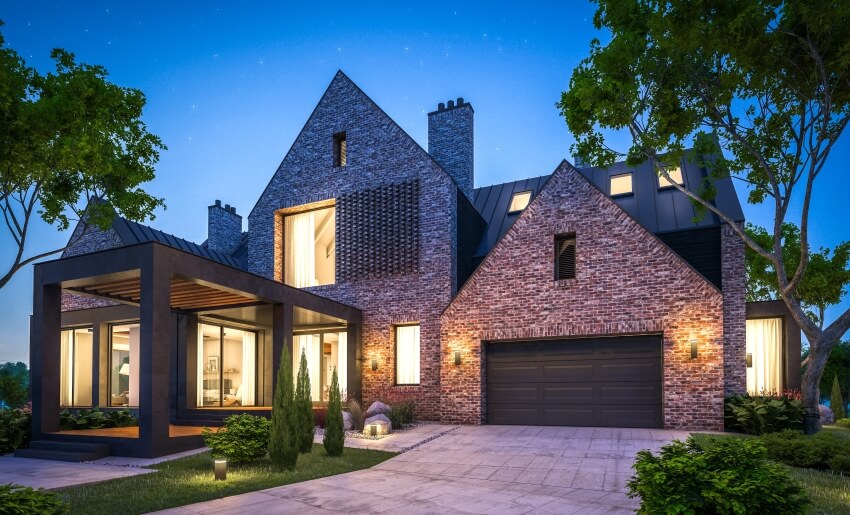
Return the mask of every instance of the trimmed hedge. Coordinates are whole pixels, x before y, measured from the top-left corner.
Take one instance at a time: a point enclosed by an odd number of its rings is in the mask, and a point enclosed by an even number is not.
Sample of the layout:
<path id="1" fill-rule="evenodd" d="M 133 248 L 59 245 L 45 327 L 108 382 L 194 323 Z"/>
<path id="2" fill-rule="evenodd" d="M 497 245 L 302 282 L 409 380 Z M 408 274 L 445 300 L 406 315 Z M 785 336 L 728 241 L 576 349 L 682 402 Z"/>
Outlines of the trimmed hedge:
<path id="1" fill-rule="evenodd" d="M 249 462 L 264 457 L 267 452 L 270 437 L 271 421 L 264 417 L 245 414 L 234 414 L 224 419 L 224 427 L 215 432 L 205 427 L 202 432 L 205 445 L 211 449 L 213 456 L 226 458 L 233 463 Z"/>
<path id="2" fill-rule="evenodd" d="M 777 433 L 762 435 L 759 439 L 764 444 L 771 459 L 796 467 L 819 469 L 850 473 L 850 439 L 829 430 L 823 430 L 813 435 L 805 435 L 798 431 L 788 430 Z"/>

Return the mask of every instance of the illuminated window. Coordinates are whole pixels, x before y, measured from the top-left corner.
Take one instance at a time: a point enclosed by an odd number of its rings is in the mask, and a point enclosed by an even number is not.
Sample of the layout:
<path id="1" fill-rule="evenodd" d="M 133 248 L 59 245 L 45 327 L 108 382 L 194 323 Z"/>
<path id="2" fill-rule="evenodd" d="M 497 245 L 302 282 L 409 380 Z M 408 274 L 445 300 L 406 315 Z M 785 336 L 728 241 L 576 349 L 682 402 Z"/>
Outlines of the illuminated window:
<path id="1" fill-rule="evenodd" d="M 633 188 L 632 173 L 627 173 L 625 174 L 615 175 L 610 177 L 610 196 L 633 194 Z"/>
<path id="2" fill-rule="evenodd" d="M 782 318 L 768 318 L 764 319 L 746 319 L 747 391 L 752 395 L 775 394 L 784 390 L 783 322 Z"/>
<path id="3" fill-rule="evenodd" d="M 329 207 L 286 216 L 284 226 L 284 274 L 285 284 L 300 288 L 335 283 L 335 207 Z"/>
<path id="4" fill-rule="evenodd" d="M 256 405 L 257 375 L 257 335 L 254 331 L 244 330 L 213 324 L 201 323 L 198 328 L 197 399 L 197 407 L 232 407 Z"/>
<path id="5" fill-rule="evenodd" d="M 555 237 L 555 280 L 574 279 L 576 276 L 576 241 L 575 234 L 569 234 Z"/>
<path id="6" fill-rule="evenodd" d="M 110 406 L 139 406 L 139 367 L 140 345 L 140 326 L 138 322 L 129 324 L 111 325 L 110 330 Z"/>
<path id="7" fill-rule="evenodd" d="M 347 151 L 346 132 L 342 132 L 334 134 L 333 139 L 334 144 L 333 149 L 333 167 L 345 167 L 347 163 Z"/>
<path id="8" fill-rule="evenodd" d="M 514 213 L 522 211 L 529 203 L 531 198 L 532 192 L 530 191 L 526 191 L 522 192 L 517 192 L 512 195 L 508 213 Z"/>
<path id="9" fill-rule="evenodd" d="M 92 369 L 93 361 L 91 328 L 61 330 L 60 365 L 60 405 L 72 407 L 77 406 L 92 406 Z"/>
<path id="10" fill-rule="evenodd" d="M 418 385 L 420 382 L 420 325 L 396 326 L 396 384 L 403 385 Z"/>
<path id="11" fill-rule="evenodd" d="M 682 172 L 680 167 L 676 167 L 668 170 L 670 177 L 676 184 L 683 185 L 684 183 Z M 674 183 L 669 181 L 664 176 L 659 175 L 658 180 L 658 185 L 659 189 L 664 188 L 673 187 Z"/>

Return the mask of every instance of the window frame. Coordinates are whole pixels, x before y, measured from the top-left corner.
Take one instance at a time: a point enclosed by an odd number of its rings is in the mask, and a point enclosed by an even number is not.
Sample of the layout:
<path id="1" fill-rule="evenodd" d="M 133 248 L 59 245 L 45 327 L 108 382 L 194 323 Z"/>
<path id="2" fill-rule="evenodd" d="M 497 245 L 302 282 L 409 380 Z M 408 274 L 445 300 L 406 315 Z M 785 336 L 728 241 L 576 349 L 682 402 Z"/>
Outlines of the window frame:
<path id="1" fill-rule="evenodd" d="M 407 323 L 396 324 L 392 326 L 394 343 L 394 386 L 421 386 L 421 322 L 411 322 Z M 399 355 L 398 350 L 399 344 L 398 329 L 404 327 L 415 327 L 413 326 L 419 327 L 419 359 L 418 367 L 419 377 L 419 383 L 398 383 L 399 360 L 398 357 Z"/>
<path id="2" fill-rule="evenodd" d="M 260 347 L 259 343 L 260 331 L 257 327 L 231 325 L 214 319 L 202 318 L 197 319 L 198 331 L 200 331 L 202 325 L 219 327 L 219 352 L 218 379 L 220 387 L 218 405 L 196 406 L 195 409 L 237 409 L 261 407 L 257 400 L 260 386 L 259 381 L 260 376 L 259 369 L 256 365 L 259 361 L 260 355 Z M 254 352 L 255 368 L 254 395 L 255 401 L 253 406 L 244 406 L 232 407 L 223 405 L 224 396 L 223 381 L 223 376 L 225 372 L 224 353 L 224 329 L 231 329 L 246 332 L 250 332 L 254 333 Z M 203 391 L 203 383 L 195 386 Z M 201 351 L 196 347 L 196 355 Z M 241 369 L 244 370 L 244 362 Z"/>
<path id="3" fill-rule="evenodd" d="M 340 131 L 333 134 L 333 148 L 332 152 L 333 166 L 335 168 L 345 168 L 347 165 L 347 136 L 346 131 Z"/>
<path id="4" fill-rule="evenodd" d="M 609 176 L 609 182 L 608 187 L 609 195 L 613 198 L 632 196 L 634 195 L 634 174 L 631 172 L 623 172 L 625 173 L 620 173 Z M 613 193 L 613 180 L 616 178 L 624 177 L 628 176 L 630 180 L 630 187 L 628 192 Z"/>
<path id="5" fill-rule="evenodd" d="M 135 320 L 109 322 L 107 325 L 108 335 L 108 345 L 107 349 L 108 357 L 108 370 L 107 393 L 107 407 L 116 407 L 128 409 L 133 408 L 139 408 L 139 406 L 130 406 L 128 397 L 128 405 L 113 405 L 112 400 L 113 390 L 112 392 L 113 348 L 113 328 L 116 326 L 121 326 L 137 324 L 141 327 L 141 322 L 140 318 Z M 142 402 L 141 395 L 139 397 L 140 404 Z"/>
<path id="6" fill-rule="evenodd" d="M 92 373 L 89 379 L 92 391 L 88 404 L 77 404 L 65 405 L 61 404 L 61 383 L 60 386 L 60 408 L 91 408 L 94 404 L 94 391 L 95 379 L 94 375 L 97 369 L 94 362 L 94 324 L 84 324 L 82 325 L 64 326 L 60 328 L 60 339 L 62 332 L 70 331 L 74 342 L 72 347 L 76 348 L 76 340 L 75 331 L 82 329 L 89 329 L 92 334 Z M 71 372 L 72 376 L 76 376 L 76 361 L 73 356 L 71 359 Z M 74 386 L 72 386 L 70 396 L 73 400 L 75 396 Z M 61 346 L 60 348 L 60 362 L 61 360 Z M 73 380 L 72 385 L 76 382 Z M 61 379 L 61 370 L 60 377 Z"/>
<path id="7" fill-rule="evenodd" d="M 564 233 L 556 234 L 553 239 L 553 273 L 555 281 L 564 281 L 575 280 L 577 277 L 577 238 L 575 232 L 570 232 L 568 233 Z M 559 270 L 560 270 L 559 261 L 559 242 L 565 240 L 573 240 L 575 249 L 573 259 L 573 277 L 560 277 Z"/>
<path id="8" fill-rule="evenodd" d="M 529 205 L 533 197 L 533 190 L 523 190 L 525 191 L 514 192 L 511 196 L 509 201 L 507 214 L 510 215 L 520 213 Z M 529 196 L 528 201 L 522 208 L 518 209 L 511 210 L 511 206 L 513 203 L 515 197 L 524 194 L 528 192 Z"/>
<path id="9" fill-rule="evenodd" d="M 322 205 L 308 204 L 305 209 L 299 209 L 296 207 L 288 209 L 283 212 L 279 211 L 277 216 L 280 216 L 280 234 L 282 247 L 280 268 L 281 278 L 280 282 L 287 286 L 300 289 L 334 285 L 337 284 L 337 250 L 336 233 L 337 227 L 336 198 L 333 198 L 329 204 Z M 326 209 L 333 209 L 334 223 L 333 229 L 334 235 L 334 259 L 333 282 L 311 286 L 298 287 L 293 285 L 288 284 L 286 280 L 287 244 L 286 219 L 289 217 L 303 214 L 315 211 L 325 210 Z"/>
<path id="10" fill-rule="evenodd" d="M 679 174 L 681 179 L 681 182 L 670 183 L 662 185 L 661 181 L 663 180 L 666 181 L 666 178 L 659 174 L 658 173 L 656 183 L 658 191 L 663 191 L 672 189 L 676 189 L 674 184 L 677 184 L 681 186 L 685 186 L 686 184 L 684 171 L 680 165 L 674 167 L 679 170 Z"/>

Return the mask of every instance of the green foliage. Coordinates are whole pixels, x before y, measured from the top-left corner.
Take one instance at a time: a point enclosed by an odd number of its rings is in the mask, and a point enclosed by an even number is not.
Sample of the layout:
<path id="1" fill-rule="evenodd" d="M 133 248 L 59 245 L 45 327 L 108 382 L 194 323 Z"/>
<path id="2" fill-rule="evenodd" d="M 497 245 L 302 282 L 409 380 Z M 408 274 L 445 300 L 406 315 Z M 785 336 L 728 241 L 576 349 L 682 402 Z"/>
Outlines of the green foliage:
<path id="1" fill-rule="evenodd" d="M 787 429 L 802 429 L 805 412 L 802 403 L 799 399 L 780 396 L 752 396 L 745 394 L 728 397 L 725 401 L 725 424 L 727 429 L 737 430 L 749 434 L 760 434 L 781 431 Z"/>
<path id="2" fill-rule="evenodd" d="M 9 409 L 9 408 L 0 409 L 0 454 L 5 454 L 13 451 L 18 448 L 26 447 L 30 441 L 31 435 L 31 410 L 28 405 L 22 408 Z"/>
<path id="3" fill-rule="evenodd" d="M 819 390 L 824 397 L 827 392 L 831 392 L 833 380 L 828 379 L 838 374 L 839 383 L 842 388 L 842 392 L 847 392 L 850 387 L 847 380 L 850 380 L 850 341 L 841 341 L 836 344 L 830 353 L 821 378 L 819 386 Z M 808 357 L 808 348 L 803 354 L 803 358 Z M 808 365 L 807 361 L 803 368 L 803 373 Z"/>
<path id="4" fill-rule="evenodd" d="M 344 441 L 345 437 L 343 424 L 341 396 L 336 368 L 334 368 L 329 393 L 328 409 L 324 433 L 323 444 L 328 455 L 336 457 L 342 454 L 344 447 Z"/>
<path id="5" fill-rule="evenodd" d="M 29 374 L 28 369 L 25 363 L 21 362 L 14 363 L 10 362 L 0 364 L 0 407 L 6 407 L 17 408 L 27 403 L 29 395 Z"/>
<path id="6" fill-rule="evenodd" d="M 37 490 L 27 487 L 10 484 L 0 485 L 0 509 L 4 514 L 35 515 L 57 515 L 69 513 L 69 506 L 54 493 L 43 490 Z"/>
<path id="7" fill-rule="evenodd" d="M 845 408 L 845 404 L 839 383 L 837 374 L 835 374 L 830 399 L 830 407 L 833 412 L 835 422 L 846 418 Z"/>
<path id="8" fill-rule="evenodd" d="M 315 424 L 312 403 L 311 388 L 306 355 L 305 351 L 302 350 L 297 378 L 297 383 L 294 401 L 297 410 L 298 432 L 298 442 L 299 452 L 304 453 L 309 453 L 312 449 L 315 430 Z"/>
<path id="9" fill-rule="evenodd" d="M 850 419 L 846 418 L 843 419 L 835 421 L 835 425 L 841 428 L 850 429 Z"/>
<path id="10" fill-rule="evenodd" d="M 99 407 L 95 407 L 90 410 L 86 409 L 72 410 L 66 409 L 60 412 L 60 430 L 71 430 L 94 429 L 118 427 L 129 427 L 138 425 L 138 418 L 126 409 L 102 411 Z"/>
<path id="11" fill-rule="evenodd" d="M 164 201 L 145 192 L 140 185 L 155 179 L 154 167 L 164 146 L 160 138 L 148 132 L 142 118 L 145 96 L 141 91 L 112 84 L 104 67 L 76 62 L 74 54 L 61 49 L 54 49 L 50 56 L 56 66 L 52 72 L 44 74 L 28 66 L 19 54 L 5 45 L 0 33 L 0 142 L 0 201 L 8 218 L 15 216 L 15 223 L 5 225 L 11 241 L 16 242 L 15 256 L 6 273 L 0 270 L 0 289 L 8 282 L 14 273 L 44 254 L 27 258 L 24 254 L 27 232 L 34 214 L 65 231 L 74 219 L 83 219 L 99 228 L 107 228 L 117 213 L 132 220 L 144 220 Z"/>
<path id="12" fill-rule="evenodd" d="M 392 406 L 388 417 L 394 429 L 402 429 L 405 425 L 413 423 L 415 418 L 415 404 L 411 401 L 401 401 L 403 402 L 398 402 Z"/>
<path id="13" fill-rule="evenodd" d="M 362 431 L 364 427 L 366 415 L 360 403 L 356 399 L 352 398 L 348 400 L 347 407 L 348 411 L 351 416 L 354 429 L 358 431 Z"/>
<path id="14" fill-rule="evenodd" d="M 628 483 L 629 497 L 640 497 L 641 503 L 638 513 L 800 513 L 809 502 L 801 487 L 790 479 L 784 468 L 767 460 L 765 446 L 756 439 L 738 438 L 722 438 L 703 448 L 692 437 L 687 442 L 675 441 L 663 447 L 658 457 L 646 450 L 639 451 L 635 464 L 635 475 Z"/>
<path id="15" fill-rule="evenodd" d="M 272 412 L 272 422 L 269 445 L 269 455 L 274 466 L 278 469 L 292 470 L 297 463 L 299 452 L 299 425 L 294 393 L 291 359 L 288 350 L 288 344 L 284 340 L 274 393 Z"/>
<path id="16" fill-rule="evenodd" d="M 211 449 L 213 456 L 227 458 L 229 462 L 238 463 L 254 461 L 266 455 L 270 439 L 271 422 L 264 417 L 247 414 L 235 414 L 225 418 L 223 428 L 215 432 L 205 427 L 202 432 L 205 445 Z"/>
<path id="17" fill-rule="evenodd" d="M 845 435 L 838 434 L 834 431 L 824 430 L 813 435 L 805 435 L 797 431 L 787 430 L 782 432 L 763 435 L 759 438 L 765 446 L 771 459 L 796 467 L 833 470 L 839 472 L 850 473 L 850 439 Z"/>

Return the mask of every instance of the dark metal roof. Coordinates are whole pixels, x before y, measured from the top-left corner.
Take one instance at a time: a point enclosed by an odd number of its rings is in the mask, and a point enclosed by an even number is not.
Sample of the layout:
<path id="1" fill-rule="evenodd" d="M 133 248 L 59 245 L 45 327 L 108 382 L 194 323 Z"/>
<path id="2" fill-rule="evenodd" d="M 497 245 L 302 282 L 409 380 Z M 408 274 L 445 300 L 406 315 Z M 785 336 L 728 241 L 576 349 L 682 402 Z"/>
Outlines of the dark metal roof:
<path id="1" fill-rule="evenodd" d="M 475 256 L 483 258 L 504 235 L 517 219 L 520 212 L 508 214 L 508 210 L 511 198 L 516 193 L 527 191 L 531 192 L 531 202 L 541 190 L 551 175 L 547 175 L 538 177 L 478 188 L 474 190 L 472 199 L 474 206 L 486 223 L 485 231 L 480 240 Z"/>
<path id="2" fill-rule="evenodd" d="M 158 230 L 139 223 L 127 220 L 121 217 L 117 217 L 113 222 L 113 227 L 125 245 L 130 245 L 152 241 L 160 243 L 236 268 L 242 268 L 242 262 L 233 255 L 229 255 L 219 252 L 209 250 L 203 246 Z M 243 242 L 247 240 L 243 235 Z"/>

